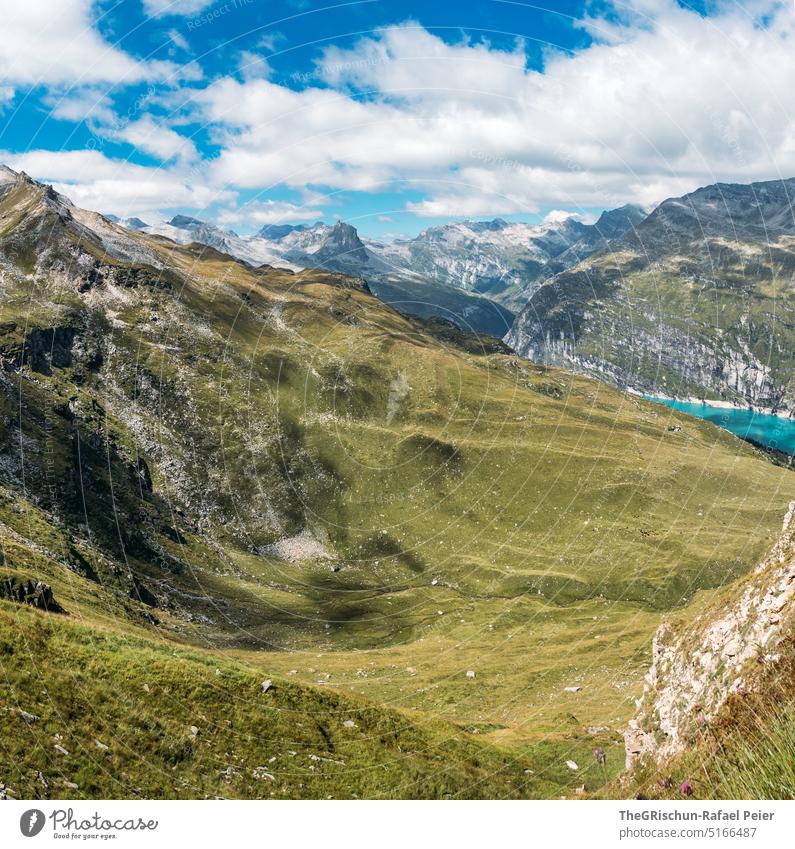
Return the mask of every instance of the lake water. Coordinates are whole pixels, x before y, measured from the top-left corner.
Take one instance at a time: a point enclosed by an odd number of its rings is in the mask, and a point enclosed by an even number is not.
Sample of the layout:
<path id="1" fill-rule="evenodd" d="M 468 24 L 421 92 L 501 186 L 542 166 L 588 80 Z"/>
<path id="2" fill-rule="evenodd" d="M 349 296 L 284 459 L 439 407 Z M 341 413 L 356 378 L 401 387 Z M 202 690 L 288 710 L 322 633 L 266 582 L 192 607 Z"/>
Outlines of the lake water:
<path id="1" fill-rule="evenodd" d="M 657 398 L 651 399 L 680 411 L 708 420 L 730 431 L 740 437 L 750 439 L 766 447 L 775 449 L 795 456 L 795 420 L 782 418 L 768 414 L 737 408 L 728 408 L 716 407 L 696 402 L 675 401 Z"/>

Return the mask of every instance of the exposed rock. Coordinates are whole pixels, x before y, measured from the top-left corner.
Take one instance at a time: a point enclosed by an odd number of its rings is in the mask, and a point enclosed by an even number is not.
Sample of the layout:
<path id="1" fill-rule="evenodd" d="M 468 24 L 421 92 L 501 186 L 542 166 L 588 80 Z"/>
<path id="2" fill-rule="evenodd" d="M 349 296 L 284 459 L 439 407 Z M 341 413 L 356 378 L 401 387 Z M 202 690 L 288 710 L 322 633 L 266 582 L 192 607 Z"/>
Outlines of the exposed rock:
<path id="1" fill-rule="evenodd" d="M 25 579 L 13 575 L 0 578 L 0 598 L 6 599 L 31 606 L 37 609 L 53 613 L 64 613 L 63 608 L 55 601 L 51 587 L 42 582 L 31 579 Z"/>
<path id="2" fill-rule="evenodd" d="M 787 285 L 795 257 L 793 206 L 795 179 L 740 185 L 717 184 L 663 202 L 647 218 L 610 243 L 608 248 L 561 272 L 534 292 L 505 339 L 517 352 L 539 363 L 565 367 L 645 394 L 707 397 L 753 407 L 795 411 L 795 397 L 790 377 L 795 360 L 792 328 L 795 302 Z"/>
<path id="3" fill-rule="evenodd" d="M 774 649 L 786 632 L 786 625 L 795 615 L 793 600 L 795 593 L 795 502 L 791 502 L 781 534 L 769 553 L 749 577 L 739 598 L 703 614 L 681 633 L 676 633 L 667 622 L 659 627 L 652 644 L 652 664 L 636 714 L 625 733 L 626 758 L 628 768 L 635 760 L 651 757 L 661 762 L 685 749 L 698 729 L 714 718 L 730 694 L 744 692 L 743 672 L 750 663 L 775 657 Z"/>
<path id="4" fill-rule="evenodd" d="M 17 712 L 20 717 L 28 724 L 33 724 L 40 721 L 40 717 L 37 715 L 28 712 L 18 708 Z"/>

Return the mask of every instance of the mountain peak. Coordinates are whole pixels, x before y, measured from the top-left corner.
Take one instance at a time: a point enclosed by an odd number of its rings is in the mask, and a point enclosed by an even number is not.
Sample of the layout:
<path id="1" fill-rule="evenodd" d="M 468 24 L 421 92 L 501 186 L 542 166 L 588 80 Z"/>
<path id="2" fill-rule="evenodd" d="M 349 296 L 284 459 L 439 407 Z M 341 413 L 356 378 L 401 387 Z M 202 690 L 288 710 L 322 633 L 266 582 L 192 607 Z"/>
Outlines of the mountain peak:
<path id="1" fill-rule="evenodd" d="M 206 226 L 206 222 L 196 218 L 181 214 L 177 214 L 167 223 L 170 225 L 181 229 L 188 228 L 192 226 Z"/>
<path id="2" fill-rule="evenodd" d="M 17 172 L 14 171 L 10 168 L 4 165 L 0 164 L 0 185 L 16 182 L 19 176 Z"/>
<path id="3" fill-rule="evenodd" d="M 468 221 L 467 226 L 474 232 L 499 231 L 504 229 L 509 225 L 504 219 L 498 218 L 493 218 L 495 219 L 484 221 Z"/>
<path id="4" fill-rule="evenodd" d="M 365 247 L 358 234 L 356 228 L 349 224 L 339 220 L 334 226 L 324 242 L 322 249 L 326 249 L 334 251 L 338 254 L 343 254 L 350 255 L 359 252 L 365 252 Z"/>
<path id="5" fill-rule="evenodd" d="M 638 204 L 626 204 L 615 209 L 603 211 L 594 226 L 602 237 L 609 240 L 619 236 L 637 225 L 647 217 L 647 211 Z"/>
<path id="6" fill-rule="evenodd" d="M 278 223 L 266 224 L 256 233 L 257 237 L 263 238 L 272 241 L 279 241 L 292 233 L 302 233 L 317 229 L 325 226 L 323 220 L 319 220 L 311 224 L 302 223 L 300 224 Z"/>

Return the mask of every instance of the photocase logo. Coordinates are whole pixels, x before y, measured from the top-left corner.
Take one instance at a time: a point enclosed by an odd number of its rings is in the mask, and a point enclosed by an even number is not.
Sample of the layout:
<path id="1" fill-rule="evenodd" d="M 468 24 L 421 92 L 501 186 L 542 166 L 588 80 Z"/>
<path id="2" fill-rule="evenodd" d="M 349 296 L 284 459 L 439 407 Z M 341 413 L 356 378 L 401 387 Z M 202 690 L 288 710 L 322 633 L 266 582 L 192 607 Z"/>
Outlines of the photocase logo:
<path id="1" fill-rule="evenodd" d="M 20 821 L 20 828 L 23 835 L 27 837 L 33 837 L 39 834 L 43 828 L 45 823 L 45 815 L 41 810 L 35 809 L 30 809 L 22 814 Z"/>

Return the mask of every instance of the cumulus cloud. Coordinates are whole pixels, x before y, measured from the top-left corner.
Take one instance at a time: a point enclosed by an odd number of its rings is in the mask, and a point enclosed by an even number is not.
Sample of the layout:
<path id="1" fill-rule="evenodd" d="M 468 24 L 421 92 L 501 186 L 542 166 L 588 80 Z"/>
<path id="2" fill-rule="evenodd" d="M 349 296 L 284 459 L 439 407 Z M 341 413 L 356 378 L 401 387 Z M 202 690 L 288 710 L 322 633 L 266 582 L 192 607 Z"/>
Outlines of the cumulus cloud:
<path id="1" fill-rule="evenodd" d="M 93 86 L 75 88 L 65 93 L 51 93 L 44 98 L 44 102 L 50 110 L 50 115 L 56 119 L 78 123 L 86 120 L 91 123 L 112 124 L 118 120 L 116 116 L 111 98 L 104 88 Z"/>
<path id="2" fill-rule="evenodd" d="M 580 216 L 567 210 L 559 210 L 555 209 L 548 212 L 544 217 L 544 222 L 551 224 L 562 223 L 573 218 L 579 220 Z"/>
<path id="3" fill-rule="evenodd" d="M 186 161 L 192 161 L 198 158 L 198 153 L 192 141 L 161 123 L 156 122 L 149 114 L 142 117 L 112 134 L 116 138 L 127 142 L 139 149 L 164 161 L 175 159 Z"/>
<path id="4" fill-rule="evenodd" d="M 168 62 L 142 62 L 105 41 L 95 27 L 92 0 L 36 0 L 36 2 L 4 3 L 0 40 L 0 82 L 33 85 L 65 85 L 101 82 L 118 83 L 131 83 L 143 80 L 165 79 L 179 74 L 177 67 Z"/>
<path id="5" fill-rule="evenodd" d="M 39 179 L 51 182 L 57 190 L 82 207 L 125 217 L 134 215 L 153 218 L 160 209 L 205 209 L 218 203 L 231 204 L 236 197 L 232 192 L 214 189 L 202 181 L 199 174 L 180 168 L 152 168 L 110 158 L 97 151 L 69 151 L 55 152 L 40 150 L 21 154 L 0 152 L 0 160 L 16 170 L 23 170 Z"/>
<path id="6" fill-rule="evenodd" d="M 743 181 L 795 174 L 795 93 L 790 74 L 795 21 L 792 8 L 771 3 L 763 23 L 729 3 L 707 18 L 667 0 L 634 0 L 621 15 L 583 20 L 596 41 L 576 54 L 548 53 L 543 71 L 528 68 L 521 41 L 508 50 L 466 40 L 451 45 L 415 24 L 387 28 L 345 49 L 330 47 L 320 56 L 315 83 L 297 91 L 262 79 L 240 81 L 228 76 L 196 95 L 195 104 L 212 126 L 221 152 L 211 167 L 216 182 L 255 189 L 281 182 L 291 186 L 318 185 L 335 190 L 377 191 L 411 186 L 426 196 L 408 207 L 420 215 L 472 215 L 534 211 L 547 206 L 608 207 L 631 201 L 647 204 L 718 179 Z"/>
<path id="7" fill-rule="evenodd" d="M 284 201 L 264 200 L 266 201 L 252 201 L 242 206 L 231 209 L 222 210 L 217 217 L 219 223 L 225 226 L 232 226 L 237 224 L 260 225 L 317 219 L 322 218 L 322 212 L 317 209 Z"/>
<path id="8" fill-rule="evenodd" d="M 346 48 L 331 46 L 321 51 L 314 71 L 281 86 L 258 54 L 241 54 L 242 65 L 206 86 L 158 87 L 159 105 L 175 112 L 167 125 L 142 116 L 120 130 L 103 115 L 112 133 L 168 163 L 167 168 L 136 172 L 155 197 L 164 185 L 181 185 L 177 196 L 192 198 L 286 186 L 310 196 L 315 193 L 409 191 L 414 199 L 406 208 L 421 216 L 468 217 L 614 207 L 630 201 L 646 205 L 717 180 L 743 182 L 795 175 L 795 88 L 791 83 L 795 9 L 773 0 L 749 0 L 743 5 L 717 0 L 703 16 L 670 0 L 629 0 L 578 22 L 594 39 L 590 46 L 572 54 L 548 50 L 543 69 L 530 68 L 522 40 L 501 47 L 463 36 L 453 44 L 412 22 L 376 31 Z M 76 120 L 97 90 L 98 81 L 138 78 L 174 72 L 173 67 L 141 63 L 105 43 L 87 19 L 91 0 L 44 0 L 15 7 L 0 34 L 0 82 L 10 88 L 39 79 L 81 81 L 85 91 L 52 107 Z M 200 164 L 196 147 L 173 129 L 181 122 L 205 123 L 214 158 Z M 208 4 L 195 0 L 145 0 L 150 14 L 194 14 Z M 296 210 L 243 206 L 257 221 L 284 220 Z M 96 190 L 96 176 L 86 171 L 86 186 L 74 175 L 69 180 L 90 198 Z M 197 167 L 190 185 L 178 173 Z M 264 51 L 278 44 L 278 36 L 258 46 Z M 20 36 L 43 31 L 41 43 Z M 98 101 L 94 113 L 110 107 Z"/>

